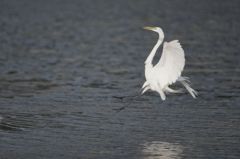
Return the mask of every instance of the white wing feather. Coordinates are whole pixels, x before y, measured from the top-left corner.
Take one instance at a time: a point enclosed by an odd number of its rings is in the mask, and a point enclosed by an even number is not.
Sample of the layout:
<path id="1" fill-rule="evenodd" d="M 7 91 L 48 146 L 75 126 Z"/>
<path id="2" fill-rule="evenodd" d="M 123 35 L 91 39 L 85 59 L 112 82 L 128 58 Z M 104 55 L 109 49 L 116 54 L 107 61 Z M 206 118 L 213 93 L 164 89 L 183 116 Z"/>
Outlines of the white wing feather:
<path id="1" fill-rule="evenodd" d="M 174 40 L 170 42 L 164 42 L 162 55 L 159 61 L 156 65 L 155 68 L 157 68 L 160 72 L 159 76 L 161 76 L 160 79 L 164 79 L 164 83 L 168 85 L 170 85 L 176 81 L 181 75 L 181 73 L 183 70 L 185 63 L 184 51 L 181 46 L 178 40 Z"/>

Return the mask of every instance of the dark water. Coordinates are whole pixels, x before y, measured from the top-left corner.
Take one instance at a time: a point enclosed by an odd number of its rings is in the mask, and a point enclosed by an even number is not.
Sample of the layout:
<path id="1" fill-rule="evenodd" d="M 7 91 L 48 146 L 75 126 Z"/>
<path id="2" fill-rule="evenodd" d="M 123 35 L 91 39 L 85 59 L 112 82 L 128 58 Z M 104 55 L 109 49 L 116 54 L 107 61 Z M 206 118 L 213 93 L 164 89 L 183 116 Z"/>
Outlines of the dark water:
<path id="1" fill-rule="evenodd" d="M 240 59 L 240 40 L 239 36 L 240 20 L 239 0 L 219 1 L 174 0 L 170 1 L 157 0 L 153 1 L 142 0 L 122 1 L 102 0 L 73 0 L 69 1 L 59 0 L 52 1 L 0 0 L 0 159 L 7 159 L 69 158 L 114 159 L 119 158 L 136 159 L 207 159 L 238 159 L 240 155 Z M 157 37 L 155 34 L 140 29 L 146 25 L 159 25 L 164 29 L 167 41 L 177 39 L 182 43 L 186 53 L 186 65 L 183 75 L 190 77 L 194 88 L 199 91 L 200 95 L 195 101 L 189 94 L 175 95 L 168 95 L 166 101 L 162 102 L 158 95 L 150 92 L 143 96 L 131 97 L 137 95 L 144 80 L 144 62 Z M 118 98 L 123 96 L 131 96 L 126 98 Z"/>

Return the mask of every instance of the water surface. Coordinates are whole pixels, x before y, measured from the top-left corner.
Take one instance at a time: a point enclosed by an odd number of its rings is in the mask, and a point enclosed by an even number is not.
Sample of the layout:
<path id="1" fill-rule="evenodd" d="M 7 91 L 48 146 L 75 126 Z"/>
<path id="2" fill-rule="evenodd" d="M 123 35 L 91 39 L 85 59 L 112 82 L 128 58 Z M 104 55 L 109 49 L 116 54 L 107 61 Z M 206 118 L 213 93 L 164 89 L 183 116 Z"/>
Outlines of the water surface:
<path id="1" fill-rule="evenodd" d="M 70 1 L 60 0 L 42 1 L 18 0 L 6 1 L 2 0 L 0 4 L 0 158 L 7 159 L 16 158 L 20 159 L 45 158 L 100 158 L 104 159 L 119 158 L 133 159 L 148 158 L 164 158 L 205 159 L 238 159 L 240 155 L 240 103 L 239 34 L 239 4 L 238 0 L 226 1 L 177 1 L 156 1 L 132 0 L 112 1 L 74 0 Z M 137 96 L 144 81 L 144 62 L 157 38 L 156 34 L 140 29 L 147 25 L 160 25 L 165 32 L 167 41 L 179 39 L 185 49 L 186 59 L 186 65 L 183 75 L 191 78 L 193 88 L 199 91 L 199 97 L 195 100 L 187 93 L 179 95 L 168 95 L 167 100 L 163 102 L 157 94 L 152 92 L 147 93 L 143 96 Z"/>

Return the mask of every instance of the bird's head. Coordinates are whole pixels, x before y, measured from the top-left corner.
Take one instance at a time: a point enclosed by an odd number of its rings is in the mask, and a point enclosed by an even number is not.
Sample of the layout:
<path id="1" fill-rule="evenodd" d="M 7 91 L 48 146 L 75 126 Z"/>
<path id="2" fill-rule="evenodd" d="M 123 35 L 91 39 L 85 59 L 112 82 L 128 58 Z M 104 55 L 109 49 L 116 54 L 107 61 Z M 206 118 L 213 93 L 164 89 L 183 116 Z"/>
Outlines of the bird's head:
<path id="1" fill-rule="evenodd" d="M 163 38 L 164 36 L 163 30 L 159 27 L 153 27 L 147 26 L 142 29 L 149 30 L 159 33 L 157 34 L 161 35 L 159 36 Z"/>
<path id="2" fill-rule="evenodd" d="M 153 31 L 158 32 L 163 30 L 159 27 L 155 27 L 145 26 L 147 27 L 143 27 L 143 29 L 148 30 L 149 30 Z"/>

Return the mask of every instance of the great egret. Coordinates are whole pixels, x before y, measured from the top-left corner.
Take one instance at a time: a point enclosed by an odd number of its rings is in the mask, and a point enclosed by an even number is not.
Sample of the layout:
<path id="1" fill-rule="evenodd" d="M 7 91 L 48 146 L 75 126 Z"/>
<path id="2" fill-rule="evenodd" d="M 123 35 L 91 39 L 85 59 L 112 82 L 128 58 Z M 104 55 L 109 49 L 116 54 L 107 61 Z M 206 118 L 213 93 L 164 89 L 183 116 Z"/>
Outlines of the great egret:
<path id="1" fill-rule="evenodd" d="M 181 73 L 183 70 L 185 63 L 184 51 L 181 46 L 177 39 L 170 42 L 164 42 L 163 47 L 163 49 L 161 57 L 158 63 L 154 66 L 153 67 L 152 61 L 158 48 L 162 43 L 164 38 L 164 34 L 161 28 L 159 27 L 144 27 L 144 29 L 153 31 L 158 33 L 159 37 L 157 42 L 150 53 L 145 62 L 145 76 L 146 80 L 142 87 L 142 94 L 143 94 L 148 90 L 150 90 L 158 92 L 162 100 L 166 100 L 166 96 L 165 93 L 180 93 L 183 91 L 181 90 L 175 90 L 170 88 L 169 85 L 170 85 L 178 81 L 183 85 L 192 96 L 194 98 L 196 98 L 197 93 L 194 89 L 190 87 L 189 83 L 190 83 L 189 79 L 187 77 L 183 77 L 182 78 Z"/>

